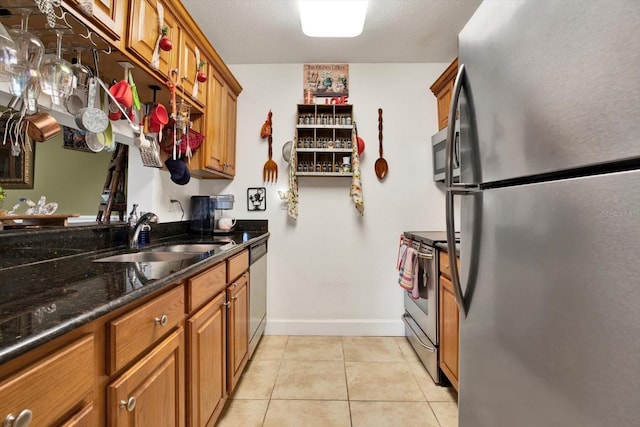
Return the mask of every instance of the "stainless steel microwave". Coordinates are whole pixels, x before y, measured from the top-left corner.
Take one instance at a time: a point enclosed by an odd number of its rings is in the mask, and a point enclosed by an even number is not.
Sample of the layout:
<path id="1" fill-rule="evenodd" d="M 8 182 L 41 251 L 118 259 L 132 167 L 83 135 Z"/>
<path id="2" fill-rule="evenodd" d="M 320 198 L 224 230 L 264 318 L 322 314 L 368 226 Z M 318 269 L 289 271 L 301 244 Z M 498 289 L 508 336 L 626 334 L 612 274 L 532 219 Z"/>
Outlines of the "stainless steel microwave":
<path id="1" fill-rule="evenodd" d="M 433 170 L 433 178 L 435 182 L 445 182 L 445 176 L 446 152 L 447 126 L 433 136 L 432 137 L 432 148 Z M 459 182 L 460 171 L 459 150 L 459 141 L 460 129 L 459 120 L 455 120 L 454 146 L 453 171 L 453 182 Z"/>

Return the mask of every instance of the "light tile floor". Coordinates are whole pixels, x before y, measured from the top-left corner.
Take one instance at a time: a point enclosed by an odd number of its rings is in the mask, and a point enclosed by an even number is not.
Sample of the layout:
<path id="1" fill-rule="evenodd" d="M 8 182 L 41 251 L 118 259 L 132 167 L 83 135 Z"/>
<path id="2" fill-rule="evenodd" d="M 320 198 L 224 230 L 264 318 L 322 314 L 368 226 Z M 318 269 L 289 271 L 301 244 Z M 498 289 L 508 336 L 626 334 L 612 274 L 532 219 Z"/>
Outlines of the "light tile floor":
<path id="1" fill-rule="evenodd" d="M 405 337 L 269 336 L 264 336 L 249 363 L 236 390 L 230 399 L 218 422 L 218 427 L 289 427 L 342 427 L 396 427 L 408 425 L 415 427 L 458 427 L 457 395 L 453 389 L 436 386 L 418 359 Z"/>

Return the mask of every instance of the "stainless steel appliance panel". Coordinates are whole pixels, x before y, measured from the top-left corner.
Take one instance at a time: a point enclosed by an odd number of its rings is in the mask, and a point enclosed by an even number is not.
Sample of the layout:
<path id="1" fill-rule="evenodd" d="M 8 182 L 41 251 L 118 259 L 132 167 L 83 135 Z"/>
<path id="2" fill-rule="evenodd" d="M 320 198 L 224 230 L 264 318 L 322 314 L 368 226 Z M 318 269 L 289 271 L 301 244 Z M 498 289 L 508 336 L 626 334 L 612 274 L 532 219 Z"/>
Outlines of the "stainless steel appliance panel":
<path id="1" fill-rule="evenodd" d="M 438 348 L 421 329 L 418 324 L 409 312 L 405 312 L 402 319 L 405 324 L 405 335 L 409 341 L 415 352 L 418 357 L 435 383 L 442 384 L 442 375 L 439 366 Z"/>
<path id="2" fill-rule="evenodd" d="M 444 182 L 445 178 L 446 145 L 448 128 L 446 127 L 432 136 L 432 156 L 433 178 L 434 182 Z M 459 139 L 460 133 L 460 125 L 458 120 L 456 120 L 455 124 L 454 157 L 454 167 L 453 172 L 454 182 L 456 182 L 460 174 Z"/>
<path id="3" fill-rule="evenodd" d="M 462 320 L 460 334 L 460 375 L 459 406 L 461 427 L 523 427 L 556 426 L 569 427 L 640 426 L 640 264 L 640 170 L 488 190 L 462 200 L 461 272 L 468 306 L 468 316 Z"/>
<path id="4" fill-rule="evenodd" d="M 432 239 L 438 236 L 433 232 L 424 232 L 425 239 L 417 239 L 418 235 L 411 233 L 404 244 L 408 244 L 418 251 L 417 256 L 418 270 L 417 274 L 418 284 L 418 298 L 414 300 L 409 291 L 403 291 L 405 312 L 402 317 L 405 327 L 405 334 L 418 356 L 436 384 L 440 384 L 443 378 L 440 371 L 438 350 L 439 340 L 439 329 L 438 314 L 439 310 L 438 266 L 438 259 L 437 252 L 433 246 L 434 241 Z"/>
<path id="5" fill-rule="evenodd" d="M 249 346 L 249 357 L 251 357 L 263 333 L 266 326 L 267 300 L 267 240 L 255 244 L 250 247 L 250 268 L 249 305 L 249 335 L 250 339 Z"/>
<path id="6" fill-rule="evenodd" d="M 479 161 L 482 182 L 491 182 L 640 157 L 638 138 L 640 134 L 640 79 L 637 74 L 640 67 L 640 10 L 637 0 L 485 0 L 459 35 L 459 63 L 466 67 L 479 139 L 479 158 L 469 158 L 462 139 L 462 182 L 471 183 L 471 178 L 465 175 L 465 167 Z M 461 111 L 461 120 L 467 120 Z"/>

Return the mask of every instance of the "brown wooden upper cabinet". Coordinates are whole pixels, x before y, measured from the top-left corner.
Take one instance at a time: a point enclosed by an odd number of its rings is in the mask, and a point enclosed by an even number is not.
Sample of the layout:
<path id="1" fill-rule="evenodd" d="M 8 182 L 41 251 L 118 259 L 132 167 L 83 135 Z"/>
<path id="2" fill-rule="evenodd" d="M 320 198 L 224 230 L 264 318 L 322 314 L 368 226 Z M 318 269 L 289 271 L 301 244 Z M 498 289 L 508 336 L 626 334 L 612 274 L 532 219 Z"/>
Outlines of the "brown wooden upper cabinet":
<path id="1" fill-rule="evenodd" d="M 80 12 L 105 35 L 117 50 L 123 47 L 124 35 L 127 24 L 128 0 L 92 0 L 91 17 L 80 6 L 80 0 L 72 0 L 67 3 Z"/>
<path id="2" fill-rule="evenodd" d="M 160 32 L 158 10 L 156 6 L 156 0 L 132 0 L 130 7 L 129 34 L 126 43 L 126 49 L 146 64 L 150 64 Z M 182 32 L 175 15 L 169 8 L 163 6 L 164 24 L 168 31 L 167 36 L 173 41 L 173 48 L 170 52 L 159 49 L 159 66 L 158 70 L 164 78 L 168 78 L 170 70 L 179 68 L 179 49 Z"/>
<path id="3" fill-rule="evenodd" d="M 237 96 L 234 90 L 224 79 L 214 66 L 208 66 L 208 72 L 209 76 L 206 96 L 207 110 L 204 120 L 204 133 L 208 142 L 194 157 L 193 164 L 197 165 L 197 170 L 192 170 L 192 175 L 203 178 L 218 177 L 222 178 L 235 176 L 236 115 L 237 105 Z"/>
<path id="4" fill-rule="evenodd" d="M 202 82 L 198 82 L 196 78 L 198 67 L 200 61 L 207 62 L 204 49 L 197 43 L 195 38 L 188 31 L 184 30 L 180 41 L 180 61 L 179 65 L 180 79 L 180 84 L 184 89 L 186 96 L 190 97 L 201 104 L 205 103 L 206 89 L 208 81 Z M 194 88 L 196 89 L 194 95 Z"/>
<path id="5" fill-rule="evenodd" d="M 439 130 L 440 130 L 447 126 L 453 88 L 458 68 L 458 59 L 456 58 L 433 84 L 430 88 L 437 99 L 438 123 Z"/>
<path id="6" fill-rule="evenodd" d="M 144 90 L 151 84 L 156 84 L 162 88 L 159 94 L 160 101 L 169 109 L 168 92 L 165 87 L 173 69 L 177 69 L 177 102 L 183 97 L 190 105 L 193 130 L 204 135 L 204 141 L 189 164 L 192 177 L 208 179 L 233 179 L 235 172 L 237 97 L 243 89 L 181 2 L 168 0 L 94 0 L 93 17 L 88 17 L 83 13 L 84 19 L 89 25 L 110 37 L 114 48 L 118 50 L 139 69 L 135 73 L 138 88 Z M 157 70 L 149 66 L 161 32 L 159 21 L 159 4 L 163 12 L 163 23 L 173 44 L 172 51 L 159 50 L 159 62 Z M 104 62 L 103 75 L 120 76 L 123 70 L 113 60 Z M 204 63 L 202 70 L 209 78 L 204 82 L 196 81 L 200 63 Z M 75 9 L 80 10 L 77 0 L 67 0 Z M 141 77 L 140 72 L 148 73 Z"/>

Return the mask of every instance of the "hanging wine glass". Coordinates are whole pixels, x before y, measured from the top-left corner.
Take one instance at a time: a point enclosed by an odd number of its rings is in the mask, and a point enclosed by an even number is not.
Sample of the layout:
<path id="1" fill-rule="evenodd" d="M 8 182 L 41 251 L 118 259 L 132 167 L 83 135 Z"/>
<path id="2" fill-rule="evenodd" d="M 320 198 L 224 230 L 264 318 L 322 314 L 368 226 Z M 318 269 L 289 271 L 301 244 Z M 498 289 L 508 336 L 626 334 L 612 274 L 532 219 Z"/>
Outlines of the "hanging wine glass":
<path id="1" fill-rule="evenodd" d="M 44 61 L 40 67 L 40 84 L 43 93 L 51 96 L 54 105 L 62 105 L 66 97 L 70 95 L 73 88 L 74 75 L 71 64 L 62 57 L 62 42 L 63 30 L 56 30 L 57 44 L 56 56 Z"/>
<path id="2" fill-rule="evenodd" d="M 40 40 L 33 34 L 28 31 L 29 8 L 22 11 L 22 23 L 19 29 L 15 28 L 9 29 L 8 33 L 13 40 L 17 51 L 17 59 L 16 63 L 11 65 L 9 72 L 10 76 L 10 91 L 13 95 L 20 96 L 24 96 L 28 103 L 30 112 L 35 106 L 40 91 L 39 78 L 40 76 L 39 69 L 44 52 L 44 46 Z"/>
<path id="3" fill-rule="evenodd" d="M 81 58 L 82 48 L 76 48 L 76 54 L 75 63 L 72 64 L 71 67 L 74 77 L 74 81 L 73 85 L 74 89 L 80 89 L 87 90 L 90 78 L 92 77 L 92 73 L 90 69 L 86 66 L 82 64 Z"/>
<path id="4" fill-rule="evenodd" d="M 76 57 L 75 62 L 71 66 L 73 76 L 72 93 L 65 99 L 65 106 L 68 112 L 75 115 L 81 108 L 85 107 L 87 100 L 89 80 L 92 76 L 92 72 L 88 67 L 83 65 L 81 61 L 81 54 L 82 50 L 80 48 L 76 48 Z"/>
<path id="5" fill-rule="evenodd" d="M 28 66 L 37 69 L 40 67 L 44 52 L 44 45 L 33 33 L 28 32 L 28 23 L 30 11 L 27 9 L 22 10 L 22 20 L 20 28 L 12 28 L 7 31 L 13 40 L 18 51 L 18 64 Z"/>
<path id="6" fill-rule="evenodd" d="M 17 64 L 18 58 L 18 53 L 14 42 L 5 27 L 0 22 L 0 81 L 8 81 L 9 79 L 11 66 Z"/>

